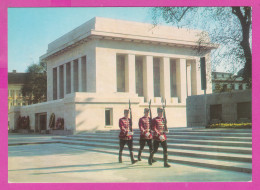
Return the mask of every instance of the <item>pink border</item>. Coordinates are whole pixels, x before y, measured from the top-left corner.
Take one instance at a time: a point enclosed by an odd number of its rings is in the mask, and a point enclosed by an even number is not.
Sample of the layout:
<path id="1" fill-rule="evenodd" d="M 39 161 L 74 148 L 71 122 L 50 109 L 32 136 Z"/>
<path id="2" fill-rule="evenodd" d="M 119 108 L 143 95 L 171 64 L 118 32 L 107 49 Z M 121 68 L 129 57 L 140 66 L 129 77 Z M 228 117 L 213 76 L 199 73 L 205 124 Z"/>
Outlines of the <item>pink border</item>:
<path id="1" fill-rule="evenodd" d="M 179 190 L 184 189 L 217 189 L 257 189 L 259 185 L 260 168 L 259 167 L 260 162 L 256 156 L 260 154 L 259 135 L 260 128 L 256 124 L 260 124 L 259 109 L 259 99 L 258 99 L 260 91 L 258 86 L 260 81 L 258 68 L 260 70 L 260 58 L 259 54 L 260 50 L 260 21 L 260 0 L 196 0 L 162 0 L 158 1 L 136 0 L 129 1 L 115 0 L 88 0 L 88 2 L 84 2 L 80 0 L 2 0 L 0 2 L 0 28 L 1 32 L 0 39 L 0 98 L 1 96 L 0 103 L 0 115 L 1 119 L 0 136 L 0 185 L 1 189 L 38 189 L 57 189 L 61 188 L 68 189 L 80 189 L 84 188 L 95 189 L 130 189 L 134 188 L 151 189 L 175 188 Z M 144 183 L 140 184 L 136 183 L 129 183 L 125 185 L 113 183 L 108 184 L 100 183 L 89 183 L 51 184 L 8 184 L 8 166 L 7 162 L 8 158 L 7 120 L 8 116 L 7 95 L 8 81 L 7 76 L 7 57 L 7 7 L 79 7 L 81 6 L 96 7 L 107 7 L 130 6 L 134 7 L 143 6 L 253 6 L 253 96 L 253 149 L 253 182 L 228 182 L 180 183 Z"/>

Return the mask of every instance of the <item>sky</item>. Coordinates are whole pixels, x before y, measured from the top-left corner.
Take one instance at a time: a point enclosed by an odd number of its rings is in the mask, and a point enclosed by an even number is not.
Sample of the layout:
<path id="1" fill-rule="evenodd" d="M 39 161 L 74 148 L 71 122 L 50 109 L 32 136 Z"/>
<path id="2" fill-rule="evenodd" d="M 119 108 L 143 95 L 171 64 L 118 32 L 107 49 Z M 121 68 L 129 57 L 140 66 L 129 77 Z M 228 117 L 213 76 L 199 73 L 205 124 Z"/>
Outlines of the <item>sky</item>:
<path id="1" fill-rule="evenodd" d="M 149 15 L 149 8 L 140 7 L 136 8 L 9 8 L 8 11 L 8 72 L 15 70 L 18 72 L 25 72 L 28 66 L 34 63 L 39 63 L 39 57 L 46 53 L 48 44 L 63 35 L 96 16 L 133 21 L 148 23 L 152 23 L 152 19 Z"/>
<path id="2" fill-rule="evenodd" d="M 18 72 L 26 72 L 27 67 L 32 64 L 39 62 L 39 57 L 45 54 L 48 48 L 48 44 L 70 31 L 96 16 L 99 17 L 103 17 L 148 23 L 152 23 L 152 16 L 149 7 L 106 7 L 104 8 L 100 7 L 98 8 L 8 8 L 8 72 L 15 70 Z M 224 63 L 215 68 L 218 71 L 225 71 L 223 64 L 225 64 L 229 61 L 221 61 Z M 199 25 L 204 23 L 200 22 L 194 25 L 196 29 Z M 165 24 L 167 23 L 160 22 L 160 24 Z"/>

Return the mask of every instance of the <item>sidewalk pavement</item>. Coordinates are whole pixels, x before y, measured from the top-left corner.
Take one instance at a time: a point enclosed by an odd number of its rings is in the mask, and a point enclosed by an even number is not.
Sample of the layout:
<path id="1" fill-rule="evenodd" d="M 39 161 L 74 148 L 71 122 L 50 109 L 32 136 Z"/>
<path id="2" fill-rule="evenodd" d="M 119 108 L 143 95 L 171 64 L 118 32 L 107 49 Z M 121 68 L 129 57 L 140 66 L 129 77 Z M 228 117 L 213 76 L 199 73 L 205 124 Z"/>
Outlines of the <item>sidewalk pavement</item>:
<path id="1" fill-rule="evenodd" d="M 25 134 L 13 133 L 9 133 L 8 136 L 8 145 L 11 146 L 17 145 L 32 144 L 50 143 L 58 142 L 57 141 L 52 139 L 52 137 L 58 137 L 50 134 L 43 134 L 45 135 L 37 134 Z"/>
<path id="2" fill-rule="evenodd" d="M 60 143 L 21 145 L 15 145 L 13 144 L 26 143 L 40 143 L 53 141 L 50 135 L 9 135 L 9 143 L 14 145 L 8 147 L 8 175 L 10 183 L 32 183 L 36 182 L 59 183 L 78 183 L 76 182 L 93 183 L 132 182 L 206 182 L 213 181 L 217 182 L 228 181 L 251 181 L 251 174 L 204 168 L 172 163 L 171 162 L 172 168 L 163 168 L 163 162 L 157 161 L 153 166 L 149 166 L 146 158 L 136 164 L 132 165 L 128 156 L 123 156 L 123 164 L 118 163 L 118 156 L 113 154 L 102 153 L 102 149 L 94 148 L 83 146 L 59 144 Z M 123 152 L 128 152 L 126 147 Z"/>

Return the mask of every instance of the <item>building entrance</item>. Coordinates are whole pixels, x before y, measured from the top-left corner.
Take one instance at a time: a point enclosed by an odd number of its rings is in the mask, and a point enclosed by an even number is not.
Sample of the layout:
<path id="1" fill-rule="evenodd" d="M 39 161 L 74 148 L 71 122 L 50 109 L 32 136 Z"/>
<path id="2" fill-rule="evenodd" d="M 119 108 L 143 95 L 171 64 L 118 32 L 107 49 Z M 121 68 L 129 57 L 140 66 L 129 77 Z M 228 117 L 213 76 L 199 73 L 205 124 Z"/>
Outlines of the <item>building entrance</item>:
<path id="1" fill-rule="evenodd" d="M 35 121 L 36 126 L 36 130 L 34 131 L 41 133 L 41 131 L 45 130 L 43 131 L 47 130 L 47 113 L 36 113 L 36 118 L 35 116 L 36 120 L 36 123 Z"/>

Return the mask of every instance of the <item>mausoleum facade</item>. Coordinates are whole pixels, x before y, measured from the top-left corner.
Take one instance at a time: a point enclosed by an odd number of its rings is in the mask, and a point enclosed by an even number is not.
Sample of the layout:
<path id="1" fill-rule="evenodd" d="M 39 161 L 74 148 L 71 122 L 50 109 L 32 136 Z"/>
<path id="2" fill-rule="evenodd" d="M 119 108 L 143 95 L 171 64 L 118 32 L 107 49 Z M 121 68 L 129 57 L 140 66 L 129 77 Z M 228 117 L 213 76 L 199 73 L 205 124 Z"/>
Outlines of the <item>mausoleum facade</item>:
<path id="1" fill-rule="evenodd" d="M 17 126 L 16 121 L 19 116 L 29 116 L 31 129 L 36 131 L 45 129 L 49 129 L 48 123 L 53 112 L 56 118 L 64 118 L 64 125 L 65 129 L 74 131 L 99 130 L 118 128 L 118 119 L 123 116 L 123 110 L 127 108 L 130 99 L 133 116 L 133 128 L 137 128 L 138 120 L 143 114 L 144 108 L 148 107 L 148 103 L 151 99 L 151 104 L 153 116 L 157 115 L 156 110 L 161 104 L 161 99 L 166 100 L 167 105 L 166 110 L 169 127 L 182 127 L 187 126 L 186 111 L 186 100 L 187 96 L 204 94 L 201 88 L 200 63 L 200 57 L 206 57 L 207 83 L 207 93 L 212 93 L 211 76 L 210 51 L 217 47 L 206 37 L 201 43 L 201 31 L 178 28 L 167 26 L 154 26 L 149 24 L 95 17 L 49 44 L 46 54 L 40 57 L 40 61 L 45 61 L 47 65 L 47 102 L 28 106 L 13 107 L 9 112 L 10 126 L 13 130 Z M 46 127 L 40 122 L 45 119 Z"/>

